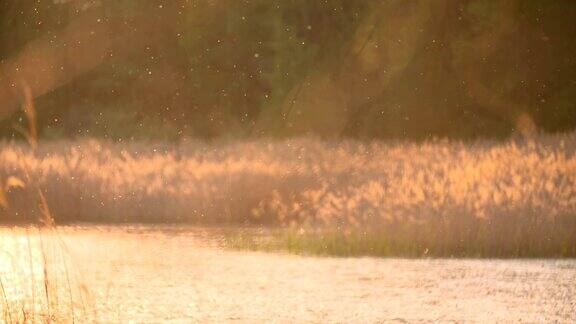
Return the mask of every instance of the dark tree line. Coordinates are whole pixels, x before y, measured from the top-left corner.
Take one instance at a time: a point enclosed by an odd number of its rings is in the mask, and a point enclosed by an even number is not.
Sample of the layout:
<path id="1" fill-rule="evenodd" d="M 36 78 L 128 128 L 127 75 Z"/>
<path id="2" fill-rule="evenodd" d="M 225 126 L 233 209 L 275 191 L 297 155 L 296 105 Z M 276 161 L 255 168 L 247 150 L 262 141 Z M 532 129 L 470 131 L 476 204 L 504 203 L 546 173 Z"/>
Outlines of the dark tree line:
<path id="1" fill-rule="evenodd" d="M 0 116 L 6 118 L 1 129 L 6 136 L 11 134 L 10 125 L 20 117 L 17 112 L 23 87 L 28 87 L 35 96 L 44 136 L 69 136 L 79 134 L 116 137 L 240 136 L 317 134 L 329 137 L 339 136 L 399 138 L 502 136 L 514 132 L 529 134 L 539 131 L 563 131 L 573 129 L 576 123 L 576 3 L 569 1 L 512 0 L 508 1 L 475 0 L 401 1 L 336 0 L 326 1 L 298 0 L 256 0 L 252 1 L 214 0 L 143 1 L 79 0 L 41 2 L 9 0 L 0 3 Z"/>

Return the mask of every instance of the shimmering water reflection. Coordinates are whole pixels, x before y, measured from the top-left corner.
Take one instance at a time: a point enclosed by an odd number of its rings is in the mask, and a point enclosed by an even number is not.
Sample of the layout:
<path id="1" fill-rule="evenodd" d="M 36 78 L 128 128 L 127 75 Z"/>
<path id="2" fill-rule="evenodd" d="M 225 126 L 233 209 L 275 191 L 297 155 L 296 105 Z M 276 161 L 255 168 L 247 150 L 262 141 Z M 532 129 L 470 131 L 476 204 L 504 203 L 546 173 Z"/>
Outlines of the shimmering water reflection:
<path id="1" fill-rule="evenodd" d="M 248 322 L 265 321 L 288 322 L 373 322 L 430 320 L 434 321 L 481 322 L 572 322 L 576 321 L 576 260 L 458 260 L 350 258 L 318 258 L 287 255 L 232 251 L 220 248 L 223 230 L 173 226 L 157 227 L 135 226 L 126 227 L 75 226 L 63 227 L 41 234 L 34 229 L 0 228 L 0 273 L 8 302 L 39 309 L 46 307 L 42 292 L 45 261 L 50 263 L 49 272 L 54 286 L 62 291 L 54 297 L 64 310 L 71 304 L 80 310 L 75 316 L 87 316 L 103 322 L 163 322 L 214 322 L 231 321 Z M 36 306 L 29 303 L 31 293 L 35 293 Z M 31 274 L 37 282 L 32 285 Z"/>

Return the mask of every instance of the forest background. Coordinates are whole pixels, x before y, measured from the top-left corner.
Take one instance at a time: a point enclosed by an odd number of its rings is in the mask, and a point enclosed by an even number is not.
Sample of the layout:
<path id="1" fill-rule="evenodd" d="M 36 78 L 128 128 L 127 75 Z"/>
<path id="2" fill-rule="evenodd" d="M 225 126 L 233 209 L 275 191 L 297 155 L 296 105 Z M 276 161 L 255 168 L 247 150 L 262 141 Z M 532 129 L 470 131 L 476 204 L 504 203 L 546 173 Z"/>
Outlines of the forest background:
<path id="1" fill-rule="evenodd" d="M 528 135 L 538 132 L 565 132 L 576 127 L 576 2 L 557 0 L 435 0 L 334 0 L 324 1 L 302 0 L 122 0 L 75 0 L 33 1 L 5 0 L 0 3 L 0 119 L 0 134 L 5 138 L 21 136 L 11 127 L 24 117 L 18 110 L 24 86 L 35 98 L 41 138 L 54 138 L 92 136 L 117 140 L 126 139 L 177 140 L 184 137 L 211 138 L 238 138 L 260 136 L 286 137 L 312 134 L 329 138 L 403 138 L 419 140 L 434 137 L 458 138 L 505 137 L 516 133 Z"/>

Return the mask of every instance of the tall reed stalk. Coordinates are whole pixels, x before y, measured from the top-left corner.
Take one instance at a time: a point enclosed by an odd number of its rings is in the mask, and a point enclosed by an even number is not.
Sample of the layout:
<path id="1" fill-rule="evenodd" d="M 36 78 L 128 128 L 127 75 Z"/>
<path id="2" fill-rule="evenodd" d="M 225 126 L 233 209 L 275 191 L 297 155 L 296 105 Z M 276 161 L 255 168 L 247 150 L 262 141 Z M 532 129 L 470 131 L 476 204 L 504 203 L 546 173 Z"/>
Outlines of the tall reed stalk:
<path id="1" fill-rule="evenodd" d="M 27 300 L 19 301 L 8 295 L 2 275 L 0 272 L 0 283 L 3 305 L 2 320 L 7 323 L 33 323 L 70 322 L 75 323 L 78 319 L 76 314 L 81 314 L 85 318 L 89 317 L 83 293 L 88 293 L 83 284 L 83 289 L 77 289 L 80 296 L 75 296 L 70 277 L 65 244 L 59 236 L 51 211 L 44 193 L 39 183 L 33 180 L 27 160 L 24 158 L 25 154 L 22 147 L 19 153 L 24 179 L 12 175 L 0 183 L 0 208 L 10 212 L 11 205 L 7 193 L 14 188 L 32 187 L 37 194 L 38 213 L 32 223 L 34 225 L 28 225 L 25 232 L 28 256 L 29 278 L 30 293 Z M 15 129 L 23 135 L 32 153 L 36 152 L 38 145 L 38 135 L 36 119 L 36 112 L 29 87 L 23 82 L 21 86 L 23 98 L 23 111 L 26 118 L 26 126 L 14 125 Z M 63 268 L 65 282 L 63 287 L 59 277 L 58 266 Z M 39 268 L 41 275 L 41 292 L 37 291 L 38 285 L 36 273 Z M 76 297 L 80 298 L 80 306 L 76 307 Z M 35 252 L 39 253 L 40 260 L 36 260 Z"/>

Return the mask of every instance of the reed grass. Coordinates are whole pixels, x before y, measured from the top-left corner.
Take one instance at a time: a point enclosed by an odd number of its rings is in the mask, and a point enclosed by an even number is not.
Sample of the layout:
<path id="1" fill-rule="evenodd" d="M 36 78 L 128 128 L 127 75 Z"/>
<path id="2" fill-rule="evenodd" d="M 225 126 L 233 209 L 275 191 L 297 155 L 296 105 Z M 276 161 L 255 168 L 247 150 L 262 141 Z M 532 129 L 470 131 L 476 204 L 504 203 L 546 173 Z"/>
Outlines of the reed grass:
<path id="1" fill-rule="evenodd" d="M 499 142 L 480 141 L 471 143 L 435 141 L 421 143 L 399 142 L 329 142 L 313 139 L 274 141 L 259 140 L 214 144 L 191 142 L 175 144 L 139 142 L 115 143 L 90 139 L 41 143 L 34 151 L 17 142 L 0 143 L 0 177 L 26 178 L 24 170 L 29 169 L 31 184 L 24 188 L 11 188 L 6 194 L 12 203 L 12 214 L 3 216 L 25 218 L 26 214 L 37 216 L 40 211 L 31 210 L 31 203 L 37 200 L 38 193 L 33 189 L 40 187 L 57 222 L 168 222 L 289 225 L 294 224 L 327 225 L 376 225 L 393 222 L 420 222 L 446 216 L 488 220 L 511 217 L 531 219 L 535 217 L 544 222 L 576 214 L 576 134 L 544 136 L 530 140 Z"/>
<path id="2" fill-rule="evenodd" d="M 40 143 L 34 151 L 17 142 L 0 143 L 0 176 L 23 177 L 26 168 L 30 174 L 31 186 L 12 188 L 5 193 L 12 203 L 11 212 L 4 217 L 14 219 L 35 219 L 43 211 L 31 209 L 31 202 L 39 194 L 30 188 L 39 187 L 57 222 L 152 223 L 178 223 L 234 225 L 257 225 L 286 228 L 338 228 L 381 237 L 400 254 L 416 255 L 427 248 L 439 255 L 469 255 L 575 256 L 576 237 L 576 133 L 542 135 L 529 139 L 512 139 L 502 142 L 483 140 L 468 142 L 433 140 L 418 143 L 397 141 L 389 142 L 328 141 L 311 138 L 284 140 L 258 140 L 210 143 L 187 140 L 180 143 L 136 142 L 121 143 L 91 139 L 83 139 Z M 400 248 L 399 239 L 419 241 L 417 249 Z"/>

